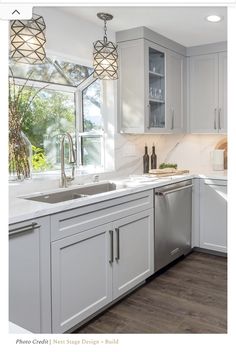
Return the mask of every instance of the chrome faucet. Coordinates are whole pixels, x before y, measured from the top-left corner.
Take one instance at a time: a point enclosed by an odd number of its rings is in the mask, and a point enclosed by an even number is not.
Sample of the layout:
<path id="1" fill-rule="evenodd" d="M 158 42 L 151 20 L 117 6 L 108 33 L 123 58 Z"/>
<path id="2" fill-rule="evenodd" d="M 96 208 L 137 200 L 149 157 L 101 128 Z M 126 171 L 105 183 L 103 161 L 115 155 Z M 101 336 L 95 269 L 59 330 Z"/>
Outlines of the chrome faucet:
<path id="1" fill-rule="evenodd" d="M 61 174 L 60 187 L 66 187 L 68 186 L 68 182 L 71 182 L 73 179 L 74 181 L 75 168 L 76 158 L 74 149 L 73 142 L 71 135 L 67 132 L 64 134 L 63 135 L 61 141 Z M 69 144 L 69 164 L 73 165 L 72 166 L 72 172 L 71 176 L 67 176 L 65 172 L 65 149 L 64 151 L 65 141 L 66 137 L 67 137 Z"/>

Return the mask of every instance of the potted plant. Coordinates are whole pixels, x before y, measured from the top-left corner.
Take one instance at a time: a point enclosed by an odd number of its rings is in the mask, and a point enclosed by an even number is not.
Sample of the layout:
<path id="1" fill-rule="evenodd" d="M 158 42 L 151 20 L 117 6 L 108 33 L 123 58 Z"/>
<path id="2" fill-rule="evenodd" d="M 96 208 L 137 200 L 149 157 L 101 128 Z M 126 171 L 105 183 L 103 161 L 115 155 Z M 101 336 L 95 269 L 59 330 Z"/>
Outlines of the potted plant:
<path id="1" fill-rule="evenodd" d="M 27 79 L 22 86 L 17 85 L 14 78 L 12 70 L 10 68 L 11 74 L 9 81 L 9 152 L 9 181 L 18 181 L 31 178 L 32 147 L 30 142 L 23 132 L 22 129 L 22 123 L 27 113 L 31 107 L 31 104 L 35 98 L 44 87 L 40 89 L 36 89 L 32 86 L 27 85 L 31 75 L 29 75 Z"/>

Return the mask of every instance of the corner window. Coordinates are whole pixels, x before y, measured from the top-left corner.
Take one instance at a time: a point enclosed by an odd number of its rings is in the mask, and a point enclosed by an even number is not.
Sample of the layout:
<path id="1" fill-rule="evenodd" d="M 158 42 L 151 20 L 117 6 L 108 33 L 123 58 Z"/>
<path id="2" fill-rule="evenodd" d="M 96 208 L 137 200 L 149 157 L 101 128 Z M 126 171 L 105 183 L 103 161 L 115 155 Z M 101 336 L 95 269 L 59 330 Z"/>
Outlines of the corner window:
<path id="1" fill-rule="evenodd" d="M 18 64 L 10 65 L 16 85 L 20 90 L 24 85 L 22 96 L 22 104 L 26 106 L 27 102 L 27 97 L 30 91 L 35 97 L 32 101 L 22 122 L 22 130 L 31 142 L 33 155 L 32 160 L 33 172 L 39 172 L 51 171 L 60 169 L 60 142 L 62 135 L 66 132 L 70 132 L 74 140 L 77 153 L 77 166 L 84 168 L 98 167 L 103 169 L 104 165 L 104 125 L 102 109 L 103 103 L 102 88 L 102 84 L 100 80 L 93 80 L 92 75 L 93 69 L 88 67 L 72 63 L 58 58 L 47 58 L 46 64 L 34 65 Z"/>

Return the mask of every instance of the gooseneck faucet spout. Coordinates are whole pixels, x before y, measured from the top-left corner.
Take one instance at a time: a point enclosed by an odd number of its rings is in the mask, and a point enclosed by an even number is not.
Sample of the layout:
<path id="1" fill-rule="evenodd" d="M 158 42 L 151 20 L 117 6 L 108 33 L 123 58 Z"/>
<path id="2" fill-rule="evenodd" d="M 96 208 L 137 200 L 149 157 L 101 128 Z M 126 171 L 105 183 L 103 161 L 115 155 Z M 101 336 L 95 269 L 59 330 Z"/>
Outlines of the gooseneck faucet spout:
<path id="1" fill-rule="evenodd" d="M 75 179 L 74 178 L 75 168 L 76 159 L 73 142 L 71 135 L 67 132 L 64 134 L 63 135 L 61 141 L 61 174 L 60 187 L 66 187 L 68 186 L 68 182 L 70 182 Z M 64 150 L 65 145 L 65 141 L 66 137 L 68 139 L 69 147 L 69 164 L 73 165 L 72 166 L 72 172 L 71 176 L 67 176 L 65 172 L 65 148 Z"/>

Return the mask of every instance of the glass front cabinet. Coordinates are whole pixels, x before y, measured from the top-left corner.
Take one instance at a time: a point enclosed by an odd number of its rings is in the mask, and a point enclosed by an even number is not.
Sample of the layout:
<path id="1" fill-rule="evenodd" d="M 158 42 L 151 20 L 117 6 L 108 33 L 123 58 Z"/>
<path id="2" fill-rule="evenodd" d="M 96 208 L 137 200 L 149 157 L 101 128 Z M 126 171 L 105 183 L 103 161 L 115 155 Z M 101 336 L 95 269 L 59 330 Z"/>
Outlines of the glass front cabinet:
<path id="1" fill-rule="evenodd" d="M 118 92 L 118 113 L 120 132 L 127 133 L 173 133 L 182 130 L 183 126 L 183 57 L 148 40 L 144 39 L 138 39 L 118 43 L 119 53 L 119 69 Z"/>
<path id="2" fill-rule="evenodd" d="M 147 73 L 148 81 L 148 85 L 147 94 L 148 92 L 147 107 L 148 111 L 146 116 L 147 122 L 147 129 L 166 129 L 165 98 L 166 93 L 165 90 L 165 82 L 166 76 L 165 71 L 166 63 L 165 65 L 166 56 L 164 52 L 152 47 L 148 46 L 147 45 L 148 65 L 148 75 Z"/>

